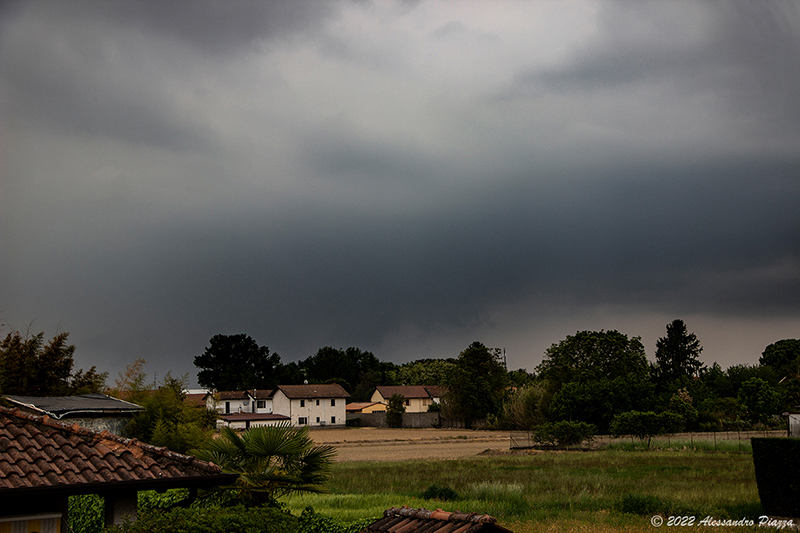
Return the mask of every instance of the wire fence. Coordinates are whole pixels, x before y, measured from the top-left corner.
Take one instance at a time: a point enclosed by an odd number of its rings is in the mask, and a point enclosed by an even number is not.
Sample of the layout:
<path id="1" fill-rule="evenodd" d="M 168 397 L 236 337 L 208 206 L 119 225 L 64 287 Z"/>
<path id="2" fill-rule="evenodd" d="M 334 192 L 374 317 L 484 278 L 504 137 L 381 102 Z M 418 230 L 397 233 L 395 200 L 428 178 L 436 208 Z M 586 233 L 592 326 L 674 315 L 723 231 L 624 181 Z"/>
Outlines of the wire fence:
<path id="1" fill-rule="evenodd" d="M 748 449 L 750 439 L 754 437 L 787 437 L 787 430 L 760 430 L 758 431 L 690 432 L 660 435 L 652 439 L 652 443 L 665 444 L 669 446 L 680 443 L 691 447 L 700 446 L 716 449 L 723 447 L 729 449 L 737 446 L 739 450 Z M 633 435 L 614 437 L 610 435 L 596 435 L 591 442 L 584 442 L 579 448 L 599 449 L 615 443 L 625 443 L 629 442 L 635 445 L 639 440 Z M 510 436 L 510 450 L 520 450 L 538 448 L 545 448 L 535 442 L 533 433 L 528 431 L 511 431 Z"/>

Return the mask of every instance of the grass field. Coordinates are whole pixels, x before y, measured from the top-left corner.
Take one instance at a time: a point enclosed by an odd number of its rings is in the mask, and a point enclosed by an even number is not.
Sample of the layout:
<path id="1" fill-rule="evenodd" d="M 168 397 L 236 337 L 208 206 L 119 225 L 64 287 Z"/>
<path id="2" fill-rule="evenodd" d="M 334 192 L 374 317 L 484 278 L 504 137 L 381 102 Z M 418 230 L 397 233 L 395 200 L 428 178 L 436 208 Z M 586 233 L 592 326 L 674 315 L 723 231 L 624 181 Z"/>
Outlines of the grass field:
<path id="1" fill-rule="evenodd" d="M 532 531 L 654 531 L 649 519 L 655 514 L 694 516 L 698 522 L 708 515 L 718 519 L 756 518 L 762 513 L 756 486 L 751 454 L 735 451 L 711 453 L 707 451 L 686 449 L 679 441 L 669 448 L 634 451 L 611 449 L 583 452 L 556 452 L 486 456 L 444 461 L 344 462 L 336 464 L 329 494 L 297 496 L 287 502 L 296 515 L 309 505 L 319 513 L 345 521 L 378 517 L 387 508 L 400 505 L 491 514 L 503 525 L 516 533 Z M 431 484 L 451 488 L 459 495 L 455 501 L 426 500 L 421 497 Z"/>

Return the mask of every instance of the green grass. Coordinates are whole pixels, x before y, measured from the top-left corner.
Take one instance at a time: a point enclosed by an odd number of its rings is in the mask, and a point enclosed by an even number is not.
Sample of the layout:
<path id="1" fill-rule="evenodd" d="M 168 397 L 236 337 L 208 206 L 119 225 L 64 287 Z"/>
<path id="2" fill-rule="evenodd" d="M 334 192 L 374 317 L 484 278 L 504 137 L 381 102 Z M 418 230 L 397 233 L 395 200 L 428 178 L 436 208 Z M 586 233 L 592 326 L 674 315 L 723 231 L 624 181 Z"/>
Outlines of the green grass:
<path id="1" fill-rule="evenodd" d="M 296 496 L 286 501 L 293 513 L 298 514 L 308 505 L 319 513 L 345 521 L 379 517 L 386 508 L 400 505 L 491 514 L 516 533 L 531 531 L 615 530 L 652 531 L 649 519 L 656 512 L 666 515 L 694 515 L 699 520 L 708 515 L 721 519 L 759 516 L 761 510 L 754 475 L 751 455 L 740 453 L 712 453 L 674 448 L 670 450 L 631 451 L 611 449 L 587 452 L 571 452 L 483 457 L 444 461 L 364 462 L 336 463 L 329 494 Z M 455 501 L 425 500 L 421 495 L 434 483 L 454 490 L 460 497 Z"/>
<path id="2" fill-rule="evenodd" d="M 728 440 L 696 439 L 682 438 L 678 439 L 662 437 L 652 439 L 649 450 L 680 451 L 741 453 L 752 454 L 752 449 L 750 439 L 739 440 L 735 439 Z M 604 447 L 608 450 L 643 451 L 647 450 L 647 441 L 633 440 L 622 440 L 610 443 Z"/>

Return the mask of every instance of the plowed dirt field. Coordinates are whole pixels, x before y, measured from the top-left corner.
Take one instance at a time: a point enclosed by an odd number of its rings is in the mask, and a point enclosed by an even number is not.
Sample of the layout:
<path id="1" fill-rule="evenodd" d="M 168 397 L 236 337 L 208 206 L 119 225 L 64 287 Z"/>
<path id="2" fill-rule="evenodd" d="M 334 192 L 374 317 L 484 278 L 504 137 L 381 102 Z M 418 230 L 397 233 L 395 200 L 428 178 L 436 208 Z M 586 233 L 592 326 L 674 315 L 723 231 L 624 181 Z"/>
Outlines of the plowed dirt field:
<path id="1" fill-rule="evenodd" d="M 331 444 L 338 448 L 337 461 L 392 461 L 459 458 L 474 456 L 486 451 L 505 452 L 509 451 L 509 433 L 500 431 L 475 431 L 451 429 L 394 429 L 372 428 L 350 428 L 346 429 L 311 429 L 311 436 L 317 444 Z"/>

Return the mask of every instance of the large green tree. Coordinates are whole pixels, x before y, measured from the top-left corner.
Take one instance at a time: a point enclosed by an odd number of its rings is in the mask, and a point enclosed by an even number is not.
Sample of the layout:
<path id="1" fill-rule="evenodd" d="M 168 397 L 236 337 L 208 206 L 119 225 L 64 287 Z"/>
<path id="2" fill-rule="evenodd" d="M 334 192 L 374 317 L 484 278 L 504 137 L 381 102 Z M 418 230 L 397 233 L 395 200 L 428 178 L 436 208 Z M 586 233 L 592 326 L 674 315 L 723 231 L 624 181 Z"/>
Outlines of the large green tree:
<path id="1" fill-rule="evenodd" d="M 570 336 L 547 349 L 543 361 L 537 368 L 537 376 L 547 380 L 554 389 L 559 389 L 563 384 L 573 381 L 586 381 L 596 379 L 612 379 L 622 376 L 632 376 L 644 379 L 648 377 L 649 370 L 644 348 L 639 337 L 630 338 L 616 330 L 602 331 L 582 331 Z"/>
<path id="2" fill-rule="evenodd" d="M 552 399 L 547 409 L 550 417 L 556 420 L 570 420 L 587 422 L 596 425 L 600 431 L 605 431 L 615 415 L 621 412 L 649 408 L 653 402 L 653 387 L 649 377 L 649 368 L 644 348 L 639 337 L 630 337 L 615 330 L 605 331 L 581 331 L 553 345 L 546 351 L 543 361 L 537 368 L 538 379 L 544 382 Z"/>
<path id="3" fill-rule="evenodd" d="M 319 349 L 316 354 L 300 362 L 299 366 L 308 380 L 313 383 L 338 383 L 350 393 L 353 401 L 366 401 L 374 390 L 376 386 L 385 382 L 394 365 L 382 362 L 373 353 L 354 347 L 350 347 L 346 349 L 337 349 L 330 346 L 326 346 Z"/>
<path id="4" fill-rule="evenodd" d="M 75 346 L 68 343 L 69 332 L 58 333 L 47 343 L 44 339 L 44 332 L 33 334 L 23 334 L 18 331 L 10 331 L 0 343 L 0 390 L 7 394 L 35 396 L 61 396 L 101 391 L 104 387 L 107 373 L 99 373 L 94 366 L 87 371 L 80 369 L 73 374 Z"/>
<path id="5" fill-rule="evenodd" d="M 759 360 L 759 364 L 763 366 L 769 366 L 775 370 L 781 377 L 791 374 L 800 374 L 800 339 L 784 339 L 768 345 L 763 352 Z"/>
<path id="6" fill-rule="evenodd" d="M 226 472 L 240 474 L 234 485 L 218 489 L 232 494 L 236 503 L 246 502 L 252 505 L 274 504 L 279 497 L 296 492 L 323 492 L 331 473 L 332 463 L 335 456 L 335 448 L 327 445 L 315 446 L 309 435 L 308 427 L 294 428 L 288 422 L 277 426 L 263 426 L 247 430 L 241 436 L 229 428 L 222 428 L 219 438 L 214 439 L 192 453 L 201 459 L 217 464 Z"/>
<path id="7" fill-rule="evenodd" d="M 476 341 L 469 345 L 458 357 L 452 370 L 447 376 L 443 401 L 448 415 L 463 420 L 469 427 L 474 419 L 484 418 L 491 414 L 497 414 L 501 406 L 507 383 L 507 373 L 497 349 L 490 349 L 481 343 Z"/>
<path id="8" fill-rule="evenodd" d="M 781 408 L 783 404 L 783 399 L 779 391 L 760 378 L 750 378 L 742 384 L 738 394 L 738 400 L 745 408 L 749 417 L 752 422 L 765 422 L 772 416 L 780 413 Z"/>
<path id="9" fill-rule="evenodd" d="M 695 334 L 689 332 L 685 323 L 679 319 L 675 319 L 666 326 L 667 335 L 657 340 L 655 353 L 656 363 L 655 369 L 657 382 L 662 389 L 677 388 L 684 383 L 686 379 L 696 377 L 705 366 L 699 359 L 702 347 Z"/>
<path id="10" fill-rule="evenodd" d="M 227 335 L 218 334 L 211 338 L 204 352 L 194 358 L 194 365 L 200 369 L 197 374 L 198 383 L 203 387 L 221 391 L 226 390 L 271 389 L 278 385 L 278 373 L 281 365 L 280 356 L 276 353 L 270 354 L 268 347 L 258 345 L 254 339 L 245 334 Z"/>
<path id="11" fill-rule="evenodd" d="M 409 362 L 397 367 L 393 373 L 393 381 L 398 384 L 403 385 L 428 385 L 443 386 L 449 373 L 453 370 L 456 361 L 453 357 L 447 359 L 421 359 Z"/>

